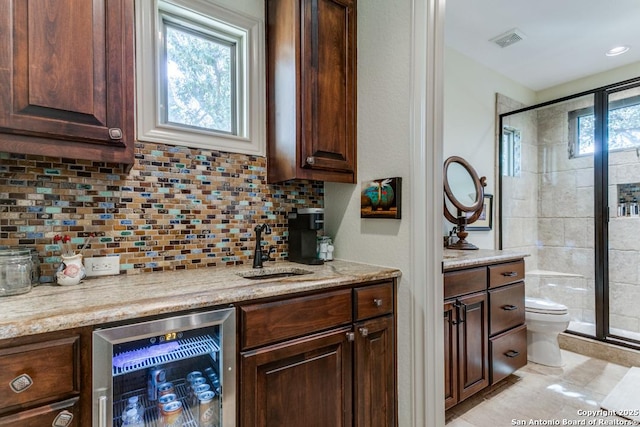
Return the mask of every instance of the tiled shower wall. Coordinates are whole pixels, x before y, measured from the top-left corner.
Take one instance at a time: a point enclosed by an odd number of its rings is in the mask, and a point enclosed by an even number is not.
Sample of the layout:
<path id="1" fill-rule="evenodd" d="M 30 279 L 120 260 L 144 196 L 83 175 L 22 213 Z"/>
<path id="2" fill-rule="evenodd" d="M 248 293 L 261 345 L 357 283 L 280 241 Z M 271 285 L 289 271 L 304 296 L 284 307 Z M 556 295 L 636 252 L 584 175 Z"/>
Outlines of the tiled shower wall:
<path id="1" fill-rule="evenodd" d="M 522 130 L 523 144 L 523 170 L 535 167 L 534 182 L 525 174 L 520 178 L 503 177 L 503 249 L 523 249 L 534 256 L 527 258 L 527 294 L 551 299 L 568 306 L 573 321 L 591 324 L 595 321 L 594 179 L 593 156 L 569 157 L 567 112 L 593 105 L 592 97 L 588 96 L 537 110 L 511 116 L 505 124 Z M 640 233 L 640 218 L 615 218 L 615 209 L 619 188 L 623 184 L 640 183 L 640 157 L 635 149 L 609 152 L 609 198 L 613 214 L 609 223 L 609 262 L 610 304 L 609 311 L 611 327 L 632 332 L 640 332 L 640 315 L 634 308 L 640 304 L 640 249 L 637 237 Z M 536 148 L 533 152 L 524 149 L 525 140 Z M 639 94 L 626 91 L 617 95 L 626 97 Z M 522 198 L 527 198 L 533 202 L 525 206 Z M 507 106 L 508 102 L 503 100 L 502 105 Z"/>
<path id="2" fill-rule="evenodd" d="M 52 241 L 55 234 L 71 236 L 71 245 L 77 252 L 89 235 L 95 234 L 82 252 L 85 257 L 120 254 L 121 273 L 134 274 L 143 272 L 243 264 L 250 265 L 255 245 L 254 227 L 265 222 L 272 227 L 272 235 L 263 235 L 264 245 L 276 247 L 275 258 L 287 258 L 287 215 L 295 207 L 323 207 L 323 182 L 298 181 L 275 185 L 266 184 L 266 158 L 145 143 L 136 143 L 136 164 L 126 173 L 120 165 L 77 160 L 0 153 L 0 245 L 36 247 L 41 259 L 43 282 L 50 281 L 59 262 L 60 246 Z"/>

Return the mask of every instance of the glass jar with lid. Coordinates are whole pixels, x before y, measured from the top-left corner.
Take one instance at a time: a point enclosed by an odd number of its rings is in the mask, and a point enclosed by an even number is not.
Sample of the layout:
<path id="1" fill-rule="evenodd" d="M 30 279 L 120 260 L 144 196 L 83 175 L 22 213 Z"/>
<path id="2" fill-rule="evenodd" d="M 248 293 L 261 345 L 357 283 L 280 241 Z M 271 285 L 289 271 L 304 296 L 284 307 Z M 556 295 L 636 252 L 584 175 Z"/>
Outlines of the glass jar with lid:
<path id="1" fill-rule="evenodd" d="M 16 295 L 29 292 L 32 287 L 32 269 L 33 267 L 31 253 L 30 249 L 0 249 L 0 296 L 5 296 Z"/>

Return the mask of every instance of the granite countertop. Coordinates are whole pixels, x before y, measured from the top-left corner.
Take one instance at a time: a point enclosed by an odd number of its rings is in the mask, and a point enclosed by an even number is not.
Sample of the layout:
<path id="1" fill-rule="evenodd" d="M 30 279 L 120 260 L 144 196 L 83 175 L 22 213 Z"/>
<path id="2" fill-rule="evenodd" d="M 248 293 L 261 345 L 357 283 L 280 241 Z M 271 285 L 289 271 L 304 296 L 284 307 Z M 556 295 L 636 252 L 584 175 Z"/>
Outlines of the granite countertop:
<path id="1" fill-rule="evenodd" d="M 520 259 L 529 256 L 529 253 L 515 251 L 493 250 L 482 249 L 476 250 L 455 250 L 445 249 L 443 253 L 443 259 L 442 266 L 443 272 L 451 270 L 493 263 L 498 262 L 502 262 Z"/>
<path id="2" fill-rule="evenodd" d="M 257 271 L 248 266 L 205 268 L 133 275 L 124 275 L 85 279 L 81 284 L 72 286 L 42 285 L 25 294 L 0 298 L 0 339 L 22 336 L 150 316 L 204 307 L 225 305 L 255 299 L 341 286 L 366 281 L 389 279 L 401 276 L 398 269 L 337 260 L 318 266 L 310 266 L 288 262 L 266 263 L 264 272 L 277 272 L 289 269 L 303 269 L 312 273 L 296 276 L 251 280 L 237 275 L 244 272 L 253 274 Z"/>

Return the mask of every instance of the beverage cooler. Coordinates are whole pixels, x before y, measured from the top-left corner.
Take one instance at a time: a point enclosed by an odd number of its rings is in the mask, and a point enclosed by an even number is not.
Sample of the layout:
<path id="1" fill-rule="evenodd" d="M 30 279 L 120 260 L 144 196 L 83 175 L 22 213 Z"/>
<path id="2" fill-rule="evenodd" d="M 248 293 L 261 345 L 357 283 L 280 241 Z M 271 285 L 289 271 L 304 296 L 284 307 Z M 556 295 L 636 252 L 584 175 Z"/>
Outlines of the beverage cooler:
<path id="1" fill-rule="evenodd" d="M 227 308 L 219 310 L 193 313 L 168 318 L 99 329 L 93 331 L 93 427 L 231 427 L 235 425 L 236 409 L 235 405 L 236 383 L 235 361 L 236 345 L 235 308 Z"/>

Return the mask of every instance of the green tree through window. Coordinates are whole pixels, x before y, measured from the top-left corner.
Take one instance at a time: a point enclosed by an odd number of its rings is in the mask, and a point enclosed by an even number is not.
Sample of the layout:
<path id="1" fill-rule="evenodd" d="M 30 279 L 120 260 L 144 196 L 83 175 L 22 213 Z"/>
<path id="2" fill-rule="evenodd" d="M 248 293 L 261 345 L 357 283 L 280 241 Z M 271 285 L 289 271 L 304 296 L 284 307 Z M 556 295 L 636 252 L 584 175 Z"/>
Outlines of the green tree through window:
<path id="1" fill-rule="evenodd" d="M 236 134 L 234 57 L 235 57 L 236 44 L 203 33 L 165 22 L 165 62 L 167 82 L 167 91 L 166 98 L 167 112 L 166 121 L 170 123 Z"/>
<path id="2" fill-rule="evenodd" d="M 608 122 L 608 146 L 609 150 L 619 150 L 640 147 L 640 97 L 633 97 L 610 103 Z M 576 156 L 593 154 L 595 144 L 594 140 L 595 120 L 592 108 L 575 111 L 570 113 L 570 121 L 573 114 L 576 123 L 577 141 L 577 145 Z"/>

